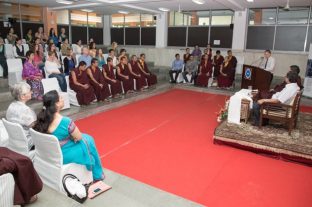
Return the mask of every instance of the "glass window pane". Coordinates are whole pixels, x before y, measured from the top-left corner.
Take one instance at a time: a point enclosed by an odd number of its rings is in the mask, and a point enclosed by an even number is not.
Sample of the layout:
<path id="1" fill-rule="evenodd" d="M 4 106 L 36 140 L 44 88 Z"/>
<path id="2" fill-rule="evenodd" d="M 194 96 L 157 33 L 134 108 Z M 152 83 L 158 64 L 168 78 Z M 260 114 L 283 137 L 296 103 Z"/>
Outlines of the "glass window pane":
<path id="1" fill-rule="evenodd" d="M 112 17 L 112 27 L 123 27 L 124 25 L 124 14 L 113 14 Z"/>
<path id="2" fill-rule="evenodd" d="M 72 11 L 71 12 L 71 24 L 74 25 L 87 26 L 87 13 L 79 10 L 74 10 Z"/>
<path id="3" fill-rule="evenodd" d="M 125 27 L 139 27 L 140 25 L 140 14 L 129 14 L 125 15 Z"/>
<path id="4" fill-rule="evenodd" d="M 88 13 L 88 21 L 89 27 L 103 27 L 102 20 L 102 16 L 100 14 L 92 13 Z"/>
<path id="5" fill-rule="evenodd" d="M 173 25 L 178 26 L 183 26 L 183 22 L 184 24 L 183 19 L 183 13 L 177 12 L 175 12 L 175 24 Z"/>
<path id="6" fill-rule="evenodd" d="M 169 26 L 174 26 L 174 14 L 175 12 L 174 11 L 170 11 L 169 16 Z"/>
<path id="7" fill-rule="evenodd" d="M 212 20 L 211 24 L 214 25 L 230 25 L 232 22 L 232 18 L 234 14 L 234 12 L 230 10 L 219 10 L 217 11 L 212 11 Z"/>
<path id="8" fill-rule="evenodd" d="M 156 26 L 156 21 L 154 20 L 154 16 L 149 14 L 141 14 L 141 26 L 144 27 Z"/>
<path id="9" fill-rule="evenodd" d="M 37 6 L 33 6 L 29 5 L 21 4 L 21 16 L 23 21 L 32 22 L 42 22 L 42 8 Z M 18 20 L 20 19 L 19 12 L 19 5 L 14 3 L 4 2 L 0 2 L 0 19 L 6 21 L 8 21 L 8 18 L 14 18 Z"/>
<path id="10" fill-rule="evenodd" d="M 59 10 L 57 11 L 56 12 L 57 20 L 57 24 L 63 24 L 68 25 L 69 23 L 69 17 L 68 19 L 69 11 L 67 10 Z"/>
<path id="11" fill-rule="evenodd" d="M 309 13 L 309 8 L 307 7 L 293 7 L 288 10 L 287 10 L 281 8 L 279 9 L 278 20 L 278 24 L 307 24 L 308 17 Z"/>
<path id="12" fill-rule="evenodd" d="M 249 12 L 249 25 L 264 25 L 275 24 L 276 14 L 276 9 L 250 9 Z"/>
<path id="13" fill-rule="evenodd" d="M 204 26 L 209 26 L 210 18 L 210 11 L 200 11 L 196 12 L 192 12 L 188 13 L 190 21 L 189 19 L 189 25 L 194 26 L 199 26 L 197 25 Z"/>

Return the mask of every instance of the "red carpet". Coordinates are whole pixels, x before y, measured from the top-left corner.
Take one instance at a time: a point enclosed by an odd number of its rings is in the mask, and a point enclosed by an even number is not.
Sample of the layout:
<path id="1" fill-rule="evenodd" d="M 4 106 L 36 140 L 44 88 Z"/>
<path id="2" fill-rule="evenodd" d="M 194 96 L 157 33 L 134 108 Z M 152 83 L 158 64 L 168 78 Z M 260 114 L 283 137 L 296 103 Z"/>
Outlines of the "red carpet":
<path id="1" fill-rule="evenodd" d="M 305 207 L 312 207 L 312 168 L 306 166 L 265 157 L 249 152 L 225 146 L 214 145 L 212 141 L 214 128 L 217 126 L 216 113 L 224 103 L 225 96 L 181 90 L 173 90 L 163 94 L 80 120 L 77 123 L 81 131 L 88 133 L 95 138 L 99 151 L 102 157 L 103 165 L 107 168 L 135 179 L 207 206 L 216 207 Z M 304 110 L 311 111 L 308 107 Z"/>

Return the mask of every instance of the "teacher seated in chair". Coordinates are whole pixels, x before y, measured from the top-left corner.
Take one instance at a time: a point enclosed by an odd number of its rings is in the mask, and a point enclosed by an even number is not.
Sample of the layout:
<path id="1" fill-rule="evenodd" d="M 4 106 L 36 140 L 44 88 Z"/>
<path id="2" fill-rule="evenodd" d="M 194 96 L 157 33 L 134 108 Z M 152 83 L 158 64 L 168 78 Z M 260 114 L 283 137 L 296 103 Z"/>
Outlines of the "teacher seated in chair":
<path id="1" fill-rule="evenodd" d="M 290 104 L 292 100 L 300 89 L 298 85 L 297 84 L 298 75 L 296 72 L 290 71 L 286 75 L 285 80 L 286 83 L 285 88 L 281 91 L 276 93 L 269 99 L 261 99 L 253 103 L 252 116 L 253 114 L 253 125 L 255 126 L 259 126 L 260 118 L 260 109 L 262 104 L 267 103 L 277 103 Z"/>

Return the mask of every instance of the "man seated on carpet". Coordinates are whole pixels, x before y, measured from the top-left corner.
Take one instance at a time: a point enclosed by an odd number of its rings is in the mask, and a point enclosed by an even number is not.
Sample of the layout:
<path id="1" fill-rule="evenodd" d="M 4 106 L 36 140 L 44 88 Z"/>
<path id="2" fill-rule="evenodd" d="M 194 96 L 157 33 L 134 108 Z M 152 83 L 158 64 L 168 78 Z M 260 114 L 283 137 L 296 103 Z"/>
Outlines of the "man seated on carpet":
<path id="1" fill-rule="evenodd" d="M 253 103 L 253 107 L 252 111 L 253 117 L 253 125 L 255 126 L 259 126 L 260 116 L 260 109 L 262 104 L 265 103 L 277 103 L 290 104 L 290 103 L 300 89 L 298 85 L 297 84 L 298 75 L 297 73 L 293 71 L 289 71 L 286 76 L 285 79 L 286 84 L 284 89 L 281 91 L 276 93 L 269 99 L 261 99 Z"/>
<path id="2" fill-rule="evenodd" d="M 170 77 L 171 81 L 169 82 L 174 83 L 176 83 L 179 75 L 182 72 L 183 66 L 184 65 L 182 60 L 180 59 L 180 55 L 178 54 L 175 55 L 175 60 L 173 61 L 171 70 L 169 72 Z M 173 78 L 173 74 L 175 74 L 175 78 Z"/>

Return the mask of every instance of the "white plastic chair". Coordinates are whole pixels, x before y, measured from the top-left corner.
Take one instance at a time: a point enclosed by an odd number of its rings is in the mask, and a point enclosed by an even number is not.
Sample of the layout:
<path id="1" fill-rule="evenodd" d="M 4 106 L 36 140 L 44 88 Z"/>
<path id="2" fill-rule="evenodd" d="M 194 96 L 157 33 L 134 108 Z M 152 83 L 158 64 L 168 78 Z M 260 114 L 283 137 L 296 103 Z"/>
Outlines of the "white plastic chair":
<path id="1" fill-rule="evenodd" d="M 2 120 L 0 120 L 0 147 L 7 147 L 8 145 L 8 143 L 9 139 L 8 134 Z"/>
<path id="2" fill-rule="evenodd" d="M 29 45 L 25 43 L 26 44 L 23 44 L 24 52 L 25 56 L 26 54 L 29 50 Z"/>
<path id="3" fill-rule="evenodd" d="M 70 108 L 70 103 L 69 94 L 66 92 L 62 92 L 59 86 L 58 82 L 56 78 L 45 78 L 47 79 L 42 79 L 42 82 L 41 80 L 44 90 L 44 94 L 45 94 L 50 91 L 54 90 L 58 91 L 59 95 L 62 96 L 62 97 L 64 101 L 64 108 L 63 106 L 62 110 Z"/>
<path id="4" fill-rule="evenodd" d="M 69 100 L 70 104 L 76 106 L 80 106 L 80 104 L 79 104 L 76 96 L 76 92 L 70 88 L 69 83 L 69 76 L 66 76 L 67 90 L 69 96 Z"/>
<path id="5" fill-rule="evenodd" d="M 28 143 L 26 135 L 22 126 L 19 124 L 8 121 L 4 118 L 2 118 L 3 123 L 5 127 L 9 137 L 8 148 L 15 152 L 23 155 L 29 157 L 32 161 L 34 158 L 34 150 L 28 150 Z"/>
<path id="6" fill-rule="evenodd" d="M 22 61 L 21 59 L 7 59 L 8 71 L 8 82 L 9 86 L 12 86 L 17 83 L 22 81 L 22 72 L 23 68 Z"/>
<path id="7" fill-rule="evenodd" d="M 85 166 L 74 163 L 63 165 L 63 157 L 62 153 L 58 139 L 54 136 L 49 134 L 44 134 L 36 131 L 30 128 L 30 133 L 34 141 L 35 145 L 35 155 L 34 166 L 37 172 L 42 180 L 44 184 L 60 192 L 65 193 L 63 188 L 62 181 L 63 176 L 67 174 L 72 174 L 76 176 L 83 184 L 87 184 L 93 181 L 92 172 L 87 170 Z"/>
<path id="8" fill-rule="evenodd" d="M 76 57 L 76 63 L 75 67 L 78 67 L 79 62 L 79 58 L 81 55 L 82 54 L 77 54 L 75 55 Z"/>
<path id="9" fill-rule="evenodd" d="M 14 190 L 15 182 L 12 174 L 11 173 L 7 173 L 0 176 L 0 206 L 3 207 L 9 207 L 13 206 L 14 196 Z"/>
<path id="10" fill-rule="evenodd" d="M 5 44 L 5 54 L 6 58 L 14 58 L 13 47 L 13 45 L 11 44 Z"/>

